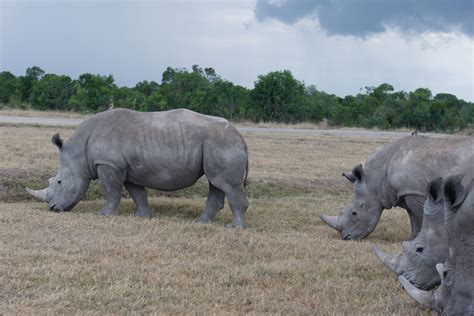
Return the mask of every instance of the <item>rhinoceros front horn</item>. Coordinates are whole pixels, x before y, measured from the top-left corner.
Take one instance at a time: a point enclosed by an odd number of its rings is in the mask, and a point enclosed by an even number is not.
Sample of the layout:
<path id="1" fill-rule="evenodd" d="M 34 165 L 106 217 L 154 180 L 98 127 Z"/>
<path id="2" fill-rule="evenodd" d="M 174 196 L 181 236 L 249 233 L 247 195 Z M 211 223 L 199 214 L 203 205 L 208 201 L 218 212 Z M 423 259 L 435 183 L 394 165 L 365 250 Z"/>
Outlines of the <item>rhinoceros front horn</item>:
<path id="1" fill-rule="evenodd" d="M 435 298 L 434 292 L 432 291 L 424 291 L 417 288 L 412 284 L 404 277 L 403 276 L 399 276 L 398 278 L 400 283 L 410 296 L 414 299 L 419 303 L 429 308 L 434 310 L 438 310 Z"/>
<path id="2" fill-rule="evenodd" d="M 372 251 L 384 265 L 397 275 L 397 271 L 398 261 L 399 261 L 398 256 L 383 252 L 378 246 L 374 245 L 372 248 Z"/>
<path id="3" fill-rule="evenodd" d="M 29 188 L 26 188 L 26 191 L 31 195 L 43 201 L 48 202 L 47 199 L 47 188 L 42 190 L 33 190 Z"/>
<path id="4" fill-rule="evenodd" d="M 320 217 L 322 221 L 332 228 L 338 230 L 336 231 L 341 231 L 341 229 L 339 225 L 338 224 L 338 216 L 331 216 L 320 214 Z"/>

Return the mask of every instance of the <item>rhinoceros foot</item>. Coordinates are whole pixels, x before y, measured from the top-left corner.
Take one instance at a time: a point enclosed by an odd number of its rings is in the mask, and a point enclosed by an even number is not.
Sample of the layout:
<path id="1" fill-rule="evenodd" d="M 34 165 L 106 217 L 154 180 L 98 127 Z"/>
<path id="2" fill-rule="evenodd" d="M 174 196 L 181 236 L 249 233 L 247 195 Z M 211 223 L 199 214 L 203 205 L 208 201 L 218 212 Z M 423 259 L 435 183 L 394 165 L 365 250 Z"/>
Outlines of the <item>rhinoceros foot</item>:
<path id="1" fill-rule="evenodd" d="M 134 214 L 135 216 L 145 218 L 150 218 L 150 219 L 154 217 L 154 212 L 151 208 L 147 207 L 139 207 Z"/>
<path id="2" fill-rule="evenodd" d="M 246 225 L 242 223 L 238 223 L 230 222 L 232 223 L 228 223 L 227 222 L 226 227 L 240 229 L 245 229 L 246 227 Z"/>
<path id="3" fill-rule="evenodd" d="M 115 210 L 111 210 L 107 208 L 104 208 L 99 211 L 98 215 L 103 216 L 113 216 L 117 215 L 117 211 Z"/>
<path id="4" fill-rule="evenodd" d="M 196 223 L 203 224 L 207 224 L 211 223 L 211 219 L 210 219 L 206 217 L 201 216 L 196 219 Z"/>

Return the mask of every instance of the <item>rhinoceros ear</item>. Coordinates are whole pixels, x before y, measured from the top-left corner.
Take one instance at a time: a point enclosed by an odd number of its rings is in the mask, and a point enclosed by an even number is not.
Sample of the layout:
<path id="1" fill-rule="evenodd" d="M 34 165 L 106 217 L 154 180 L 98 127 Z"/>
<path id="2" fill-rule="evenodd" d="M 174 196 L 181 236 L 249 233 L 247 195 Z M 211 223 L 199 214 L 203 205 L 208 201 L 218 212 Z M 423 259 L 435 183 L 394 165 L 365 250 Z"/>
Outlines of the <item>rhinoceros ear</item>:
<path id="1" fill-rule="evenodd" d="M 457 176 L 452 176 L 447 179 L 444 183 L 443 189 L 445 200 L 445 205 L 452 209 L 458 207 L 464 200 L 466 196 L 467 192 L 466 188 L 462 184 L 463 175 L 455 175 Z"/>
<path id="2" fill-rule="evenodd" d="M 354 183 L 356 179 L 356 177 L 351 173 L 347 173 L 343 172 L 342 175 L 343 176 L 348 179 L 351 183 Z"/>
<path id="3" fill-rule="evenodd" d="M 355 166 L 352 171 L 353 176 L 358 180 L 362 180 L 364 173 L 363 168 L 361 164 L 360 164 L 356 166 Z"/>
<path id="4" fill-rule="evenodd" d="M 58 150 L 62 150 L 63 146 L 63 141 L 60 137 L 59 133 L 56 133 L 52 138 L 51 140 L 53 144 L 57 146 L 60 149 Z"/>
<path id="5" fill-rule="evenodd" d="M 442 179 L 441 177 L 431 181 L 428 185 L 427 191 L 428 193 L 428 197 L 431 201 L 435 202 L 442 198 L 442 193 L 443 195 L 442 188 Z"/>

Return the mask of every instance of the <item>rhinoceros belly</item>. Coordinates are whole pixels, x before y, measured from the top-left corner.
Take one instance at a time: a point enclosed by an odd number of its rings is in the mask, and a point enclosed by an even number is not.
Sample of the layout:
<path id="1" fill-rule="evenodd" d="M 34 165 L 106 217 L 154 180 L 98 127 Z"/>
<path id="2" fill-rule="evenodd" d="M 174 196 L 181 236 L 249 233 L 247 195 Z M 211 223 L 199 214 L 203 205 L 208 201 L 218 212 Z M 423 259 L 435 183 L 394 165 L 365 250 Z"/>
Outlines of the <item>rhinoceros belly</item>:
<path id="1" fill-rule="evenodd" d="M 161 147 L 160 149 L 152 152 L 148 152 L 134 158 L 129 161 L 129 166 L 127 172 L 127 181 L 153 189 L 167 191 L 172 191 L 184 188 L 192 185 L 203 175 L 202 148 L 196 148 L 185 153 L 176 151 L 172 148 L 166 148 Z"/>

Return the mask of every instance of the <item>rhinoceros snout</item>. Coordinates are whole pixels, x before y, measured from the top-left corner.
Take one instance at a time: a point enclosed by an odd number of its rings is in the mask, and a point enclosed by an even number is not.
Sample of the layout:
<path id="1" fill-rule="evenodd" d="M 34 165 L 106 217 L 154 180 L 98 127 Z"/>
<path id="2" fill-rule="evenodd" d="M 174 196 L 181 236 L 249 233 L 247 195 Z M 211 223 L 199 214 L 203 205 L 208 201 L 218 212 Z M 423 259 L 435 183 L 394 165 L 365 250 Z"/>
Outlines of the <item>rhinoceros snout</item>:
<path id="1" fill-rule="evenodd" d="M 51 211 L 58 213 L 62 211 L 62 209 L 56 207 L 56 204 L 54 204 L 50 206 L 49 209 Z"/>
<path id="2" fill-rule="evenodd" d="M 341 235 L 342 239 L 345 240 L 351 240 L 352 238 L 350 234 L 346 233 L 345 233 Z"/>

